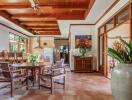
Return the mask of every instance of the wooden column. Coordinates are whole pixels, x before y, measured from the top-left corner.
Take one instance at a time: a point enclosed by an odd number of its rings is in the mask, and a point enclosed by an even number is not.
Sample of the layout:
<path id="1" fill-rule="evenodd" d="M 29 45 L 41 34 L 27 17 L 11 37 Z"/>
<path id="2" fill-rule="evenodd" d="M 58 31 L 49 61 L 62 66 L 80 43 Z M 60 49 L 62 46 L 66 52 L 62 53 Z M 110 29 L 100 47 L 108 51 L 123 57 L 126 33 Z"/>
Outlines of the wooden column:
<path id="1" fill-rule="evenodd" d="M 132 3 L 130 3 L 130 8 L 129 6 L 130 14 L 130 27 L 131 39 L 132 41 Z"/>
<path id="2" fill-rule="evenodd" d="M 108 65 L 107 57 L 108 59 L 108 51 L 107 53 L 108 49 L 108 44 L 107 46 L 108 41 L 107 36 L 107 32 L 105 32 L 104 35 L 104 76 L 107 77 L 108 72 L 107 71 L 108 67 L 107 63 Z"/>
<path id="3" fill-rule="evenodd" d="M 29 40 L 29 53 L 32 53 L 32 47 L 33 41 L 31 37 Z"/>
<path id="4" fill-rule="evenodd" d="M 99 72 L 103 73 L 102 72 L 102 71 L 100 67 L 101 67 L 100 64 L 100 28 L 98 31 L 98 68 Z"/>

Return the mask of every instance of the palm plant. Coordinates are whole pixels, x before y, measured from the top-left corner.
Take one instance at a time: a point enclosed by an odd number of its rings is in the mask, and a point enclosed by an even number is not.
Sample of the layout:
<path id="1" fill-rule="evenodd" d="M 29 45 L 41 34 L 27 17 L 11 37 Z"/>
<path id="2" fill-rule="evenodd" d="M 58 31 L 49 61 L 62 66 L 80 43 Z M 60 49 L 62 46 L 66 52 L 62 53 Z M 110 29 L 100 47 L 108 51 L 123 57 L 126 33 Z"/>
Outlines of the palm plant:
<path id="1" fill-rule="evenodd" d="M 127 63 L 132 63 L 132 42 L 131 41 L 127 42 L 124 40 L 120 38 L 121 43 L 124 45 L 123 49 L 119 50 L 117 50 L 113 48 L 108 48 L 108 55 L 114 58 L 120 62 L 120 63 L 124 63 L 129 64 Z"/>

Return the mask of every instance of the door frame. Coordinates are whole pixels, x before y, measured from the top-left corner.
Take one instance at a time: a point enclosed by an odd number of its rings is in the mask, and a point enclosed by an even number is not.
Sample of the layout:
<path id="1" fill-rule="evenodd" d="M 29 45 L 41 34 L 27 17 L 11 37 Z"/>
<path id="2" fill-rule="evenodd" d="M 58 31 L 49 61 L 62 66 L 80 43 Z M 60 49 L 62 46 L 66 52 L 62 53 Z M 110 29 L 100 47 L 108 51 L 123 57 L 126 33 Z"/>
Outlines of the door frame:
<path id="1" fill-rule="evenodd" d="M 132 2 L 129 2 L 128 4 L 123 7 L 114 15 L 100 27 L 98 29 L 98 62 L 99 70 L 106 78 L 108 74 L 108 61 L 107 63 L 108 56 L 107 58 L 108 55 L 108 51 L 107 53 L 108 44 L 107 46 L 108 40 L 107 33 L 112 30 L 116 28 L 117 27 L 118 27 L 127 21 L 130 20 L 130 29 L 131 41 L 132 39 Z M 103 26 L 104 28 L 104 34 L 103 32 L 104 36 L 104 65 L 103 66 L 100 66 L 100 48 L 101 50 L 100 45 L 101 45 L 100 42 L 100 37 L 101 33 L 100 30 Z M 129 7 L 129 18 L 123 22 L 118 25 L 116 25 L 116 21 L 117 21 L 116 17 L 126 8 Z M 113 18 L 114 20 L 114 27 L 112 29 L 108 30 L 106 29 L 106 25 L 109 21 L 109 20 Z M 102 67 L 102 70 L 101 68 Z"/>

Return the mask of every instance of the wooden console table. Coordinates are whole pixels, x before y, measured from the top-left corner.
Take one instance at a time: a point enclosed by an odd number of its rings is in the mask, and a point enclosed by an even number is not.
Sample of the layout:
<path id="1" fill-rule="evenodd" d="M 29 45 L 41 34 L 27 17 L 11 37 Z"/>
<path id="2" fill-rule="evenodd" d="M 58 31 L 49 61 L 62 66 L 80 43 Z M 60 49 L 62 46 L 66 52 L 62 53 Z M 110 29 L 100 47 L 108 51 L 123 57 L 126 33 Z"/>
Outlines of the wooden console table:
<path id="1" fill-rule="evenodd" d="M 92 72 L 93 64 L 93 57 L 84 57 L 74 56 L 74 71 L 77 72 Z"/>

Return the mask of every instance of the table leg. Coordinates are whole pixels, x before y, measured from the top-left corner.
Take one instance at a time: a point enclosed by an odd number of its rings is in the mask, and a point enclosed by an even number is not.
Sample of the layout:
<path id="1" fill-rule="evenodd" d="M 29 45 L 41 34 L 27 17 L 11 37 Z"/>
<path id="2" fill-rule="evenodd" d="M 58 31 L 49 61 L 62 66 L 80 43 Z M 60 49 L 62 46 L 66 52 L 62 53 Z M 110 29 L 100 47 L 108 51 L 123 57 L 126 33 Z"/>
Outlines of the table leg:
<path id="1" fill-rule="evenodd" d="M 35 70 L 34 69 L 30 70 L 32 71 L 32 78 L 33 86 L 34 88 L 34 82 L 35 84 L 34 80 L 35 82 L 35 77 L 34 79 L 35 75 Z"/>
<path id="2" fill-rule="evenodd" d="M 38 86 L 40 90 L 40 83 L 41 79 L 40 76 L 41 72 L 41 68 L 39 68 L 38 77 Z"/>

